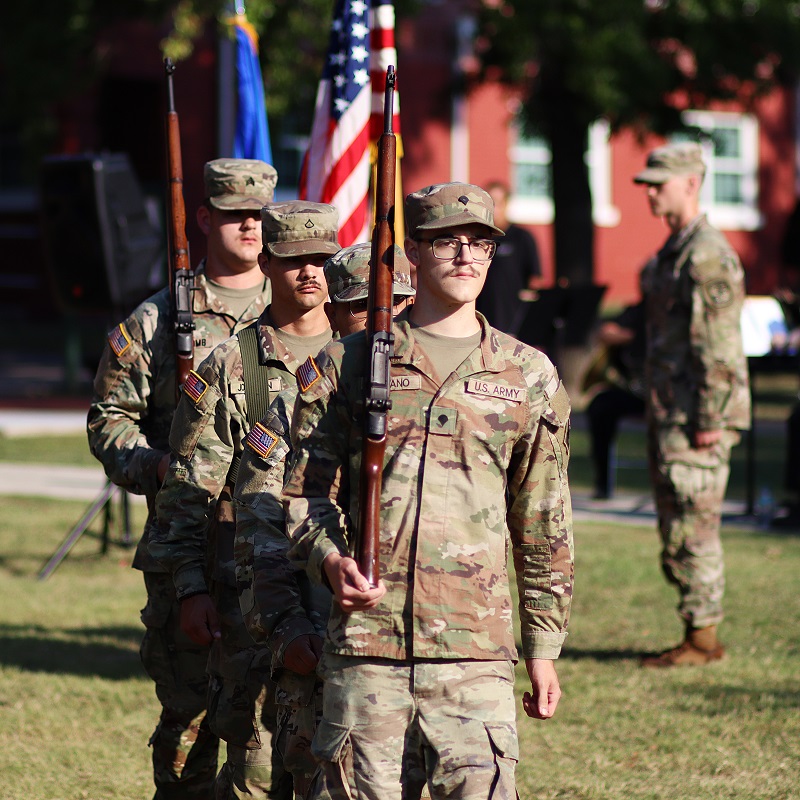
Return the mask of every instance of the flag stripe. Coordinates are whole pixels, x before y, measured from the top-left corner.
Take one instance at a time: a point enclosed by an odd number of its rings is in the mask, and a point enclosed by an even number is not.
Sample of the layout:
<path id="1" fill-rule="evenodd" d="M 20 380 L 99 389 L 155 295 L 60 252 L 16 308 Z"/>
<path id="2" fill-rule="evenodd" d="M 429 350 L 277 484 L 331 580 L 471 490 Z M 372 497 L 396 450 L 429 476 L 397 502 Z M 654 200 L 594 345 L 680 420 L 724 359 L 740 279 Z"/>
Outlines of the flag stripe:
<path id="1" fill-rule="evenodd" d="M 309 146 L 301 169 L 300 198 L 336 205 L 340 215 L 339 240 L 343 247 L 369 238 L 370 141 L 376 139 L 383 131 L 383 109 L 386 66 L 397 64 L 394 44 L 394 9 L 392 3 L 381 0 L 336 0 L 325 67 L 318 90 Z M 399 130 L 399 112 L 395 92 L 394 129 Z"/>

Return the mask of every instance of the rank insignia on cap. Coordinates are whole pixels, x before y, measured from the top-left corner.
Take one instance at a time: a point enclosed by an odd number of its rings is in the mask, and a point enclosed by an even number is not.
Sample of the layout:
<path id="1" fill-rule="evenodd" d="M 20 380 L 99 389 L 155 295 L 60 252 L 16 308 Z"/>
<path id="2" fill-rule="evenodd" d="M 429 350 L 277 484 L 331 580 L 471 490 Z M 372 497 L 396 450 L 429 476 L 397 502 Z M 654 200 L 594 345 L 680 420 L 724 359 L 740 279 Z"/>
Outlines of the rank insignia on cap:
<path id="1" fill-rule="evenodd" d="M 306 391 L 318 381 L 322 376 L 313 357 L 309 357 L 297 370 L 297 374 L 298 384 L 302 392 Z"/>
<path id="2" fill-rule="evenodd" d="M 109 334 L 108 341 L 111 348 L 117 357 L 119 357 L 128 350 L 131 344 L 130 338 L 124 324 L 121 323 Z"/>
<path id="3" fill-rule="evenodd" d="M 209 386 L 195 371 L 191 370 L 183 386 L 184 393 L 196 404 L 198 403 L 205 393 Z"/>
<path id="4" fill-rule="evenodd" d="M 260 456 L 265 459 L 273 449 L 279 440 L 279 436 L 274 432 L 270 430 L 260 423 L 256 423 L 247 436 L 245 442 L 250 448 Z"/>

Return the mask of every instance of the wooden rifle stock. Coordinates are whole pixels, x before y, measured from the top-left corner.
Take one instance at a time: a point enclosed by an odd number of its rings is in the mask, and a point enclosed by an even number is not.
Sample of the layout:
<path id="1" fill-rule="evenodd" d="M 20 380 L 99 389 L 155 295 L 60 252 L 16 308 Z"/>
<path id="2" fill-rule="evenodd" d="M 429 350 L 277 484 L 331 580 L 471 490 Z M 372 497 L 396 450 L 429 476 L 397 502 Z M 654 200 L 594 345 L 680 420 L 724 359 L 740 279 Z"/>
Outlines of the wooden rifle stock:
<path id="1" fill-rule="evenodd" d="M 170 58 L 164 60 L 167 83 L 166 145 L 167 149 L 168 191 L 167 221 L 169 277 L 172 301 L 172 322 L 175 335 L 176 351 L 176 394 L 178 394 L 193 367 L 195 326 L 192 315 L 192 296 L 194 276 L 190 263 L 188 241 L 186 235 L 186 216 L 183 192 L 183 177 L 179 122 L 174 101 L 173 76 L 175 66 Z"/>
<path id="2" fill-rule="evenodd" d="M 384 131 L 378 142 L 377 170 L 375 200 L 375 222 L 372 238 L 367 327 L 367 352 L 364 412 L 363 447 L 359 489 L 359 511 L 357 561 L 361 572 L 373 587 L 378 585 L 379 578 L 380 520 L 382 476 L 386 444 L 387 414 L 390 407 L 390 360 L 393 349 L 392 316 L 393 306 L 395 189 L 396 171 L 396 140 L 392 129 L 393 115 L 393 96 L 396 80 L 395 68 L 391 66 L 387 69 L 384 114 Z"/>

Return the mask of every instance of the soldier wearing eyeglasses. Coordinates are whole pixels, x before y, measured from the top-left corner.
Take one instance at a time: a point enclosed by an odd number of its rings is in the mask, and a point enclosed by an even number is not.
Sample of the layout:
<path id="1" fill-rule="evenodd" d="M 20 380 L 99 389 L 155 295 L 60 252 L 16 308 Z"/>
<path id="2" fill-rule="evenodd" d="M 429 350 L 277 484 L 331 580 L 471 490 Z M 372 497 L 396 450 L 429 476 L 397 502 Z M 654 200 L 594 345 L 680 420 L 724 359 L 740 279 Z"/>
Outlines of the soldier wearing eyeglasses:
<path id="1" fill-rule="evenodd" d="M 494 225 L 492 200 L 484 190 L 471 184 L 447 183 L 427 187 L 406 197 L 407 255 L 417 274 L 415 303 L 395 318 L 389 419 L 382 488 L 379 586 L 371 587 L 359 570 L 353 555 L 361 451 L 365 336 L 356 334 L 329 345 L 298 372 L 298 394 L 291 427 L 292 463 L 283 494 L 292 546 L 289 555 L 315 581 L 331 587 L 334 597 L 318 673 L 324 681 L 323 716 L 311 746 L 321 765 L 311 795 L 381 800 L 418 797 L 426 783 L 432 797 L 514 797 L 518 748 L 513 687 L 517 659 L 507 556 L 513 554 L 519 593 L 522 651 L 531 687 L 522 700 L 527 715 L 544 720 L 554 715 L 561 692 L 554 664 L 565 638 L 572 595 L 573 551 L 571 508 L 567 476 L 570 401 L 554 367 L 542 353 L 491 327 L 475 307 L 501 231 Z"/>
<path id="2" fill-rule="evenodd" d="M 321 711 L 322 684 L 315 674 L 332 600 L 327 587 L 311 585 L 304 571 L 295 569 L 287 560 L 288 542 L 280 496 L 290 454 L 289 427 L 298 387 L 290 386 L 274 399 L 268 413 L 246 438 L 234 494 L 236 505 L 236 537 L 234 551 L 237 587 L 243 619 L 253 640 L 269 647 L 271 674 L 276 683 L 277 723 L 275 739 L 286 769 L 292 773 L 295 797 L 306 798 L 317 765 L 309 749 Z M 324 270 L 330 299 L 325 308 L 332 329 L 342 337 L 364 330 L 367 320 L 366 301 L 369 290 L 371 244 L 361 243 L 342 249 L 325 262 Z M 393 300 L 395 314 L 402 310 L 413 298 L 409 264 L 402 250 L 395 245 Z"/>

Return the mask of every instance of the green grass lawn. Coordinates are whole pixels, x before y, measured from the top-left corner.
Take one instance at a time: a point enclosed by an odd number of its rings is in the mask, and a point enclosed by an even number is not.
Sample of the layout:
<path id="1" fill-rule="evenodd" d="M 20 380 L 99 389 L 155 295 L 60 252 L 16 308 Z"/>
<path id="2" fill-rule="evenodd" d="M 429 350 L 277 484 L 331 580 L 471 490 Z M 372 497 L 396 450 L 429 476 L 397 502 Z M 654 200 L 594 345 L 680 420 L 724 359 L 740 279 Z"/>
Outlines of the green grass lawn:
<path id="1" fill-rule="evenodd" d="M 654 673 L 638 667 L 639 654 L 677 643 L 682 630 L 674 613 L 675 597 L 659 573 L 655 527 L 581 522 L 576 524 L 576 589 L 570 635 L 558 667 L 564 693 L 556 718 L 542 723 L 520 715 L 519 789 L 522 800 L 791 800 L 800 796 L 800 691 L 798 687 L 800 536 L 741 530 L 724 531 L 728 567 L 727 618 L 721 633 L 731 657 L 707 668 Z M 143 799 L 152 796 L 148 740 L 160 711 L 151 684 L 139 666 L 138 647 L 142 632 L 138 614 L 145 599 L 141 576 L 128 566 L 133 552 L 113 545 L 106 557 L 99 556 L 99 518 L 48 581 L 36 581 L 37 573 L 87 507 L 87 503 L 0 497 L 0 581 L 4 605 L 0 618 L 0 772 L 4 777 L 0 798 L 35 800 L 76 800 Z M 83 435 L 40 439 L 0 439 L 0 460 L 94 465 Z M 758 480 L 780 483 L 783 456 L 782 428 L 774 425 L 758 442 Z M 573 432 L 571 482 L 580 489 L 590 486 L 587 434 L 577 424 Z M 643 457 L 642 433 L 634 427 L 622 436 L 619 454 L 634 464 Z M 619 471 L 620 489 L 648 490 L 645 470 L 627 468 Z M 744 496 L 743 447 L 735 452 L 730 494 Z M 144 507 L 133 503 L 133 530 L 142 530 Z M 525 690 L 524 670 L 519 671 L 518 694 Z"/>
<path id="2" fill-rule="evenodd" d="M 556 719 L 543 722 L 520 718 L 522 758 L 519 768 L 520 797 L 616 800 L 691 798 L 695 800 L 796 798 L 800 789 L 796 770 L 800 759 L 800 694 L 796 683 L 799 650 L 797 575 L 800 571 L 800 537 L 727 530 L 728 618 L 722 630 L 730 659 L 707 668 L 665 673 L 640 669 L 638 654 L 674 643 L 680 634 L 672 593 L 658 572 L 656 539 L 653 529 L 581 522 L 576 526 L 577 580 L 571 632 L 559 668 L 564 694 Z M 83 510 L 83 503 L 0 498 L 0 576 L 4 598 L 0 639 L 0 766 L 5 782 L 0 797 L 51 800 L 145 798 L 151 795 L 148 740 L 159 711 L 151 686 L 141 670 L 137 651 L 141 630 L 137 615 L 145 597 L 140 576 L 128 567 L 131 552 L 115 547 L 99 558 L 97 538 L 87 534 L 47 582 L 36 581 L 35 574 Z M 143 508 L 134 507 L 135 523 L 140 527 Z M 520 671 L 519 694 L 524 690 L 524 674 Z"/>
<path id="3" fill-rule="evenodd" d="M 11 437 L 0 434 L 0 462 L 40 463 L 51 464 L 66 464 L 78 466 L 90 466 L 99 467 L 99 463 L 90 453 L 86 434 L 53 435 L 46 437 Z"/>

